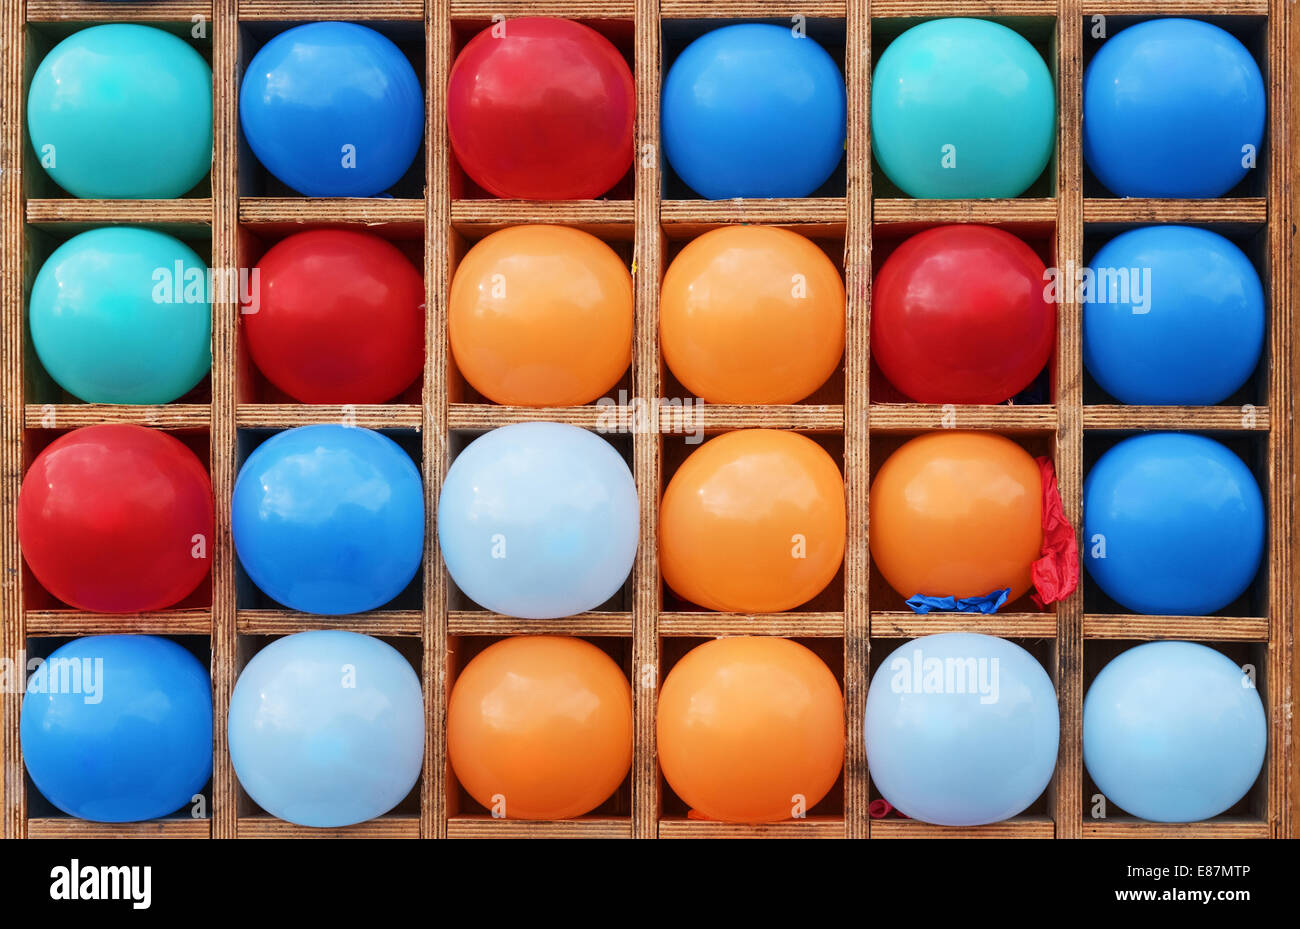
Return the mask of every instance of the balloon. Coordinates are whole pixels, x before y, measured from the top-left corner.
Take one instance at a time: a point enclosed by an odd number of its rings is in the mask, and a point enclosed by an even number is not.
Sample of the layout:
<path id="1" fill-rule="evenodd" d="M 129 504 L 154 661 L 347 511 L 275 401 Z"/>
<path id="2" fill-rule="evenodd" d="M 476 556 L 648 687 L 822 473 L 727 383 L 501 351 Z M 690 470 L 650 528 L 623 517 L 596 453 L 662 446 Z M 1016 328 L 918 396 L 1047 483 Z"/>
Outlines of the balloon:
<path id="1" fill-rule="evenodd" d="M 665 156 L 673 169 L 695 192 L 708 199 L 806 197 L 827 182 L 843 158 L 846 133 L 846 97 L 843 77 L 833 58 L 818 44 L 784 26 L 746 23 L 717 28 L 692 42 L 674 61 L 663 84 L 661 116 Z"/>
<path id="2" fill-rule="evenodd" d="M 660 550 L 663 579 L 678 596 L 711 610 L 756 613 L 785 611 L 806 603 L 823 590 L 837 574 L 843 559 L 846 522 L 843 481 L 839 468 L 829 454 L 805 435 L 768 429 L 748 429 L 718 435 L 693 452 L 670 479 L 660 507 Z"/>
<path id="3" fill-rule="evenodd" d="M 1226 400 L 1254 374 L 1263 348 L 1265 325 L 1264 293 L 1258 273 L 1244 253 L 1229 240 L 1209 230 L 1182 226 L 1149 226 L 1124 232 L 1103 246 L 1091 262 L 1091 291 L 1084 305 L 1083 360 L 1089 372 L 1106 391 L 1123 403 L 1165 405 L 1212 405 Z"/>
<path id="4" fill-rule="evenodd" d="M 297 400 L 310 403 L 387 403 L 419 377 L 424 363 L 424 286 L 421 274 L 396 246 L 375 235 L 350 231 L 321 229 L 294 234 L 273 246 L 256 265 L 256 304 L 247 301 L 240 316 L 253 362 L 271 382 Z"/>
<path id="5" fill-rule="evenodd" d="M 1087 691 L 1083 713 L 1083 753 L 1086 769 L 1107 800 L 1140 819 L 1164 822 L 1190 822 L 1208 819 L 1225 811 L 1246 796 L 1261 771 L 1268 741 L 1264 708 L 1254 682 L 1227 656 L 1201 644 L 1177 641 L 1157 641 L 1130 648 L 1106 664 Z"/>
<path id="6" fill-rule="evenodd" d="M 944 431 L 921 435 L 904 443 L 882 464 L 869 490 L 870 546 L 874 566 L 900 596 L 978 597 L 1007 587 L 1009 602 L 1021 597 L 1031 586 L 1030 570 L 1042 547 L 1042 492 L 1040 471 L 1034 459 L 1021 447 L 1005 437 L 987 433 Z"/>
<path id="7" fill-rule="evenodd" d="M 1207 615 L 1225 607 L 1246 592 L 1258 572 L 1264 549 L 1265 529 L 1264 503 L 1258 484 L 1243 461 L 1222 444 L 1203 436 L 1177 433 L 1151 433 L 1124 439 L 1101 456 L 1084 481 L 1084 538 L 1088 572 L 1106 594 L 1133 612 L 1161 615 Z"/>
<path id="8" fill-rule="evenodd" d="M 255 803 L 271 815 L 296 824 L 317 827 L 339 827 L 369 820 L 388 812 L 410 794 L 419 777 L 424 755 L 424 710 L 420 682 L 409 662 L 391 645 L 370 636 L 342 630 L 316 630 L 281 637 L 256 653 L 238 677 L 231 698 L 228 719 L 229 755 L 239 782 Z"/>
<path id="9" fill-rule="evenodd" d="M 205 468 L 192 451 L 170 435 L 133 424 L 107 424 L 79 428 L 57 438 L 38 455 L 23 479 L 17 510 L 18 535 L 23 554 L 37 581 L 53 596 L 76 609 L 114 613 L 131 613 L 165 609 L 186 598 L 208 576 L 214 524 L 212 487 Z"/>
<path id="10" fill-rule="evenodd" d="M 1055 93 L 1052 77 L 1042 56 L 1024 37 L 1006 26 L 980 19 L 948 18 L 925 21 L 895 38 L 879 58 L 872 81 L 871 117 L 873 154 L 880 169 L 909 196 L 920 198 L 959 199 L 1017 197 L 1033 184 L 1047 167 L 1055 146 Z"/>
<path id="11" fill-rule="evenodd" d="M 157 28 L 128 24 L 105 24 L 74 32 L 45 56 L 32 78 L 27 103 L 28 131 L 39 163 L 56 183 L 75 197 L 162 199 L 178 198 L 199 184 L 209 172 L 213 150 L 211 69 L 194 47 L 174 35 Z"/>
<path id="12" fill-rule="evenodd" d="M 585 25 L 563 19 L 524 17 L 486 28 L 468 42 L 455 59 L 448 82 L 447 123 L 451 145 L 461 167 L 479 185 L 496 197 L 546 200 L 594 198 L 606 193 L 631 169 L 636 95 L 632 72 L 619 50 L 600 33 Z"/>
<path id="13" fill-rule="evenodd" d="M 947 826 L 970 826 L 999 822 L 1023 812 L 1046 790 L 1055 769 L 1059 738 L 1059 713 L 1053 683 L 1039 662 L 1023 648 L 1004 639 L 981 634 L 945 633 L 915 639 L 894 650 L 877 669 L 869 688 L 865 713 L 865 745 L 870 776 L 883 798 L 911 819 Z"/>
<path id="14" fill-rule="evenodd" d="M 591 432 L 563 423 L 536 422 L 508 425 L 480 435 L 453 459 L 442 488 L 437 519 L 441 552 L 453 581 L 467 597 L 486 609 L 506 615 L 532 619 L 562 618 L 596 608 L 619 592 L 631 571 L 639 536 L 639 507 L 634 480 L 626 462 L 608 442 Z"/>
<path id="15" fill-rule="evenodd" d="M 842 769 L 845 737 L 843 696 L 836 678 L 822 660 L 806 647 L 787 639 L 763 636 L 714 639 L 694 648 L 672 667 L 662 686 L 657 713 L 658 755 L 663 775 L 674 792 L 696 812 L 715 820 L 745 823 L 779 822 L 804 813 L 823 799 L 836 782 Z"/>
<path id="16" fill-rule="evenodd" d="M 44 369 L 65 390 L 88 403 L 159 404 L 171 403 L 195 387 L 210 370 L 211 315 L 208 266 L 190 247 L 168 235 L 144 228 L 105 227 L 83 232 L 60 245 L 43 264 L 32 287 L 29 307 L 31 340 Z"/>
<path id="17" fill-rule="evenodd" d="M 816 391 L 838 369 L 845 342 L 845 291 L 839 272 L 823 251 L 803 236 L 777 227 L 729 226 L 710 231 L 690 242 L 674 259 L 663 280 L 660 308 L 660 335 L 666 364 L 688 390 L 710 403 L 731 404 L 795 403 Z"/>
<path id="18" fill-rule="evenodd" d="M 1110 191 L 1119 197 L 1174 197 L 1207 198 L 1225 195 L 1248 174 L 1247 148 L 1257 152 L 1263 144 L 1265 118 L 1265 89 L 1259 66 L 1243 44 L 1220 27 L 1198 20 L 1163 18 L 1142 22 L 1121 31 L 1102 45 L 1085 71 L 1083 87 L 1083 153 L 1089 168 Z"/>
<path id="19" fill-rule="evenodd" d="M 1030 385 L 1050 360 L 1056 337 L 1056 313 L 1045 294 L 1044 263 L 1025 242 L 997 228 L 974 225 L 951 225 L 932 228 L 906 239 L 886 260 L 876 276 L 872 302 L 871 357 L 891 383 L 914 401 L 925 403 L 1002 403 Z"/>
<path id="20" fill-rule="evenodd" d="M 405 55 L 393 42 L 369 27 L 343 22 L 313 22 L 287 29 L 267 42 L 252 59 L 242 81 L 239 103 L 241 126 L 254 155 L 273 176 L 303 195 L 318 197 L 370 197 L 384 192 L 401 178 L 411 166 L 423 140 L 425 97 L 415 72 Z"/>
<path id="21" fill-rule="evenodd" d="M 30 677 L 22 707 L 20 734 L 24 764 L 36 787 L 51 803 L 70 816 L 97 822 L 132 822 L 163 817 L 189 805 L 203 790 L 212 773 L 212 697 L 208 670 L 186 649 L 167 639 L 145 635 L 103 635 L 73 639 L 55 650 Z"/>
<path id="22" fill-rule="evenodd" d="M 632 278 L 627 266 L 607 244 L 579 229 L 549 225 L 524 225 L 499 230 L 477 243 L 461 261 L 454 276 L 449 297 L 448 334 L 456 365 L 470 385 L 493 402 L 527 406 L 574 406 L 597 400 L 618 383 L 630 364 L 633 326 Z"/>
<path id="23" fill-rule="evenodd" d="M 594 810 L 620 786 L 630 769 L 633 749 L 633 716 L 631 687 L 625 674 L 606 653 L 582 639 L 553 636 L 520 636 L 497 641 L 471 660 L 457 678 L 450 697 L 447 721 L 447 750 L 458 782 L 482 805 L 497 815 L 515 819 L 554 820 L 576 817 Z"/>
<path id="24" fill-rule="evenodd" d="M 420 475 L 413 461 L 392 439 L 368 429 L 323 423 L 280 431 L 257 447 L 243 464 L 235 484 L 232 503 L 233 540 L 241 563 L 256 586 L 284 606 L 300 611 L 331 615 L 361 612 L 387 604 L 408 586 L 420 566 L 424 537 L 424 499 Z"/>

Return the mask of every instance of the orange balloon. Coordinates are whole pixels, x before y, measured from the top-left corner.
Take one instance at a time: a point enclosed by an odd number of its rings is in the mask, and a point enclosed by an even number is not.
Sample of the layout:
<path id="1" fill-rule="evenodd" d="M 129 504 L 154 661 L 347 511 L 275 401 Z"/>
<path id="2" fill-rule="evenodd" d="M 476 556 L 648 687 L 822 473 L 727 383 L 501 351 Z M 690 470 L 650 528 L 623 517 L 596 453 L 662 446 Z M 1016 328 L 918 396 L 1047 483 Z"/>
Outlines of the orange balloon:
<path id="1" fill-rule="evenodd" d="M 582 230 L 550 225 L 521 225 L 500 230 L 479 241 L 462 259 L 453 279 L 448 306 L 448 332 L 455 363 L 469 384 L 494 403 L 529 406 L 566 406 L 587 404 L 606 394 L 619 381 L 630 364 L 633 328 L 633 291 L 630 270 L 608 245 Z"/>
<path id="2" fill-rule="evenodd" d="M 823 590 L 836 574 L 843 558 L 847 523 L 842 475 L 832 457 L 811 439 L 797 433 L 753 428 L 723 434 L 706 442 L 684 461 L 665 489 L 660 509 L 660 556 L 664 581 L 679 595 L 707 609 L 748 613 L 784 611 L 803 604 Z"/>
<path id="3" fill-rule="evenodd" d="M 915 595 L 967 597 L 984 595 L 1007 587 L 1012 601 L 1023 595 L 1031 586 L 1030 567 L 1040 555 L 1042 542 L 1040 469 L 1033 458 L 1019 445 L 1001 436 L 986 433 L 945 431 L 918 436 L 901 446 L 883 463 L 870 489 L 870 548 L 875 566 L 898 593 L 907 598 Z"/>
<path id="4" fill-rule="evenodd" d="M 658 751 L 662 772 L 675 793 L 693 809 L 711 819 L 745 823 L 777 822 L 813 808 L 835 784 L 843 763 L 845 728 L 843 697 L 837 680 L 823 661 L 806 647 L 787 639 L 771 637 L 740 637 L 712 640 L 691 650 L 671 670 L 662 686 L 657 715 Z"/>
<path id="5" fill-rule="evenodd" d="M 680 252 L 666 272 L 661 291 L 660 338 L 666 364 L 684 386 L 707 402 L 730 404 L 773 404 L 797 402 L 816 391 L 839 366 L 845 343 L 845 292 L 840 274 L 825 253 L 807 238 L 780 228 L 748 225 L 717 228 L 695 239 Z"/>
<path id="6" fill-rule="evenodd" d="M 630 683 L 620 668 L 606 653 L 582 639 L 552 636 L 519 636 L 498 641 L 473 658 L 460 673 L 449 699 L 447 730 L 449 759 L 460 784 L 482 805 L 513 819 L 548 820 L 577 817 L 599 806 L 619 787 L 630 769 L 633 747 L 633 715 Z"/>

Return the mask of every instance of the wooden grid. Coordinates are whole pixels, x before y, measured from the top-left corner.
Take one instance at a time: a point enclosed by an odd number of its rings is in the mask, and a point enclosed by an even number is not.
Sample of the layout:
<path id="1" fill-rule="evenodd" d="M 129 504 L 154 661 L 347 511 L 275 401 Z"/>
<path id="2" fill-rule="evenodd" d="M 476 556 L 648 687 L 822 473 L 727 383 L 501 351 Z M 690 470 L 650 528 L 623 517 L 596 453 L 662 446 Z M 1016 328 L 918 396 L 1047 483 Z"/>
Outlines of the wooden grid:
<path id="1" fill-rule="evenodd" d="M 80 0 L 4 0 L 0 23 L 0 237 L 3 361 L 0 389 L 0 563 L 3 655 L 17 656 L 31 638 L 122 631 L 208 636 L 211 646 L 216 738 L 210 819 L 111 825 L 29 816 L 18 735 L 21 694 L 1 696 L 2 834 L 7 837 L 544 836 L 1062 837 L 1287 836 L 1300 812 L 1290 714 L 1292 686 L 1300 687 L 1292 657 L 1293 525 L 1293 282 L 1300 273 L 1292 224 L 1300 212 L 1300 185 L 1290 184 L 1300 111 L 1291 83 L 1300 19 L 1289 0 L 815 0 L 787 7 L 765 0 L 178 0 L 109 4 Z M 421 401 L 350 409 L 358 426 L 418 431 L 429 518 L 458 437 L 511 422 L 543 419 L 596 428 L 595 407 L 536 410 L 474 402 L 449 362 L 445 329 L 447 297 L 454 266 L 472 240 L 506 224 L 560 222 L 631 244 L 636 322 L 630 392 L 642 400 L 661 396 L 667 379 L 657 340 L 657 301 L 671 243 L 727 223 L 776 223 L 842 246 L 848 306 L 843 392 L 831 402 L 769 407 L 711 406 L 699 422 L 708 433 L 762 425 L 819 435 L 843 452 L 849 524 L 840 603 L 761 617 L 665 609 L 657 562 L 657 502 L 666 477 L 665 436 L 643 431 L 627 437 L 641 503 L 642 537 L 625 608 L 539 624 L 458 607 L 429 525 L 421 608 L 324 619 L 277 609 L 238 609 L 229 517 L 239 431 L 339 421 L 342 408 L 255 402 L 241 386 L 237 305 L 214 304 L 210 401 L 137 408 L 28 402 L 24 356 L 25 299 L 34 270 L 31 230 L 69 231 L 115 221 L 194 227 L 211 236 L 213 266 L 238 267 L 249 235 L 278 237 L 313 224 L 355 224 L 422 237 L 427 298 L 427 356 Z M 1053 455 L 1067 517 L 1079 526 L 1085 447 L 1090 437 L 1154 428 L 1197 429 L 1256 441 L 1271 527 L 1260 616 L 1160 617 L 1085 613 L 1083 588 L 1050 611 L 977 616 L 909 613 L 869 572 L 867 498 L 873 456 L 912 433 L 951 426 L 1002 432 Z M 1269 301 L 1270 325 L 1262 402 L 1251 409 L 1085 405 L 1078 305 L 1061 303 L 1052 404 L 955 407 L 870 403 L 869 319 L 873 239 L 947 221 L 1000 223 L 1053 239 L 1057 265 L 1082 262 L 1089 229 L 1152 222 L 1200 223 L 1256 233 Z M 101 423 L 129 422 L 208 437 L 217 516 L 211 607 L 125 617 L 29 607 L 15 524 L 17 494 L 36 430 Z M 240 792 L 224 742 L 226 707 L 239 669 L 263 637 L 313 628 L 347 628 L 414 644 L 427 707 L 425 765 L 412 809 L 342 830 L 309 830 L 261 815 Z M 1038 650 L 1058 688 L 1062 725 L 1057 773 L 1044 801 L 1009 822 L 964 831 L 869 815 L 871 790 L 861 732 L 872 652 L 909 637 L 960 629 L 1010 637 Z M 658 113 L 664 21 L 785 20 L 794 15 L 839 21 L 849 101 L 846 196 L 821 199 L 713 202 L 663 199 Z M 445 139 L 444 104 L 448 71 L 458 45 L 496 14 L 565 16 L 630 26 L 638 108 L 633 199 L 560 203 L 450 199 L 452 162 Z M 1085 31 L 1092 17 L 1163 14 L 1248 17 L 1262 30 L 1270 131 L 1257 195 L 1206 201 L 1086 198 L 1079 137 Z M 746 632 L 798 637 L 842 658 L 848 736 L 842 788 L 829 808 L 800 821 L 757 827 L 697 821 L 671 812 L 655 757 L 655 700 L 673 642 Z M 1048 34 L 1059 103 L 1059 141 L 1049 196 L 979 201 L 873 199 L 868 115 L 873 27 L 898 30 L 900 20 L 950 15 L 1006 17 L 1011 25 L 1038 21 Z M 249 51 L 241 24 L 326 20 L 423 24 L 427 126 L 424 198 L 348 200 L 241 195 L 236 82 Z M 463 808 L 445 753 L 446 704 L 459 641 L 539 631 L 616 641 L 634 688 L 636 746 L 629 782 L 606 812 L 559 824 L 496 820 Z M 27 145 L 23 106 L 40 30 L 106 21 L 186 24 L 205 21 L 214 74 L 214 164 L 205 195 L 169 201 L 97 201 L 51 196 Z M 1241 650 L 1259 667 L 1271 734 L 1264 773 L 1245 810 L 1204 823 L 1176 825 L 1088 818 L 1080 741 L 1087 650 L 1162 638 L 1199 640 Z"/>

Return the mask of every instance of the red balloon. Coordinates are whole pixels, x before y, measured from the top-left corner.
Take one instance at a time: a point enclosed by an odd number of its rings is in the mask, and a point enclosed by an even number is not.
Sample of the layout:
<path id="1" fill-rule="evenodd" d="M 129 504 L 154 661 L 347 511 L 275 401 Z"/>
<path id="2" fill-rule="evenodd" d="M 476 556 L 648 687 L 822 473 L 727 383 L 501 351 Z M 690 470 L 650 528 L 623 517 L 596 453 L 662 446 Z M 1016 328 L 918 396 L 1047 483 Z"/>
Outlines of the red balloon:
<path id="1" fill-rule="evenodd" d="M 873 362 L 897 389 L 916 402 L 986 404 L 1002 403 L 1030 385 L 1048 363 L 1055 343 L 1055 308 L 1046 298 L 1045 264 L 1025 242 L 998 228 L 975 225 L 948 225 L 929 229 L 907 239 L 890 255 L 876 275 L 872 294 L 871 347 Z"/>
<path id="2" fill-rule="evenodd" d="M 345 230 L 313 230 L 292 235 L 273 246 L 256 266 L 256 306 L 246 301 L 241 318 L 253 363 L 277 388 L 304 403 L 383 403 L 396 397 L 420 375 L 424 360 L 424 286 L 421 274 L 395 245 L 375 235 Z"/>
<path id="3" fill-rule="evenodd" d="M 449 77 L 447 118 L 450 143 L 463 170 L 480 186 L 497 197 L 548 200 L 594 198 L 609 191 L 631 168 L 635 106 L 635 84 L 626 60 L 609 40 L 588 26 L 562 19 L 527 17 L 498 23 L 475 36 L 458 55 Z"/>
<path id="4" fill-rule="evenodd" d="M 98 612 L 124 613 L 157 610 L 172 606 L 194 591 L 209 572 L 214 520 L 212 488 L 206 470 L 195 454 L 173 436 L 136 425 L 112 424 L 79 428 L 55 440 L 37 456 L 22 482 L 17 509 L 18 535 L 23 554 L 35 577 L 50 594 L 75 608 Z"/>

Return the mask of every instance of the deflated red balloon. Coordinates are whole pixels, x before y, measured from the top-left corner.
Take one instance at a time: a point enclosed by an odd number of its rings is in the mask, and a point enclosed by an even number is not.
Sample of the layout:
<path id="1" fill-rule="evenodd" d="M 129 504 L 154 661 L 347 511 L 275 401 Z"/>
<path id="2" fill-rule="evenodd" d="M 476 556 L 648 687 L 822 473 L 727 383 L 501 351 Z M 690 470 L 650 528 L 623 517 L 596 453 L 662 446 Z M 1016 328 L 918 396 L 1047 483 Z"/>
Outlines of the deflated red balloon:
<path id="1" fill-rule="evenodd" d="M 1050 360 L 1055 338 L 1055 309 L 1047 299 L 1046 265 L 1026 243 L 1001 229 L 977 225 L 951 225 L 928 229 L 904 241 L 885 261 L 876 276 L 872 295 L 871 350 L 875 366 L 906 396 L 917 402 L 987 404 L 1004 402 L 1030 385 Z"/>
<path id="2" fill-rule="evenodd" d="M 194 591 L 209 571 L 214 519 L 211 484 L 205 468 L 192 451 L 171 435 L 136 425 L 110 424 L 81 428 L 58 438 L 38 455 L 22 481 L 17 516 L 19 538 L 24 557 L 37 580 L 50 594 L 73 607 L 98 612 L 141 612 L 171 607 Z"/>
<path id="3" fill-rule="evenodd" d="M 627 61 L 609 40 L 586 25 L 560 19 L 525 17 L 493 25 L 473 38 L 458 55 L 449 77 L 447 121 L 450 141 L 461 167 L 479 185 L 497 197 L 531 199 L 586 199 L 608 192 L 631 168 L 635 101 L 635 85 Z"/>

